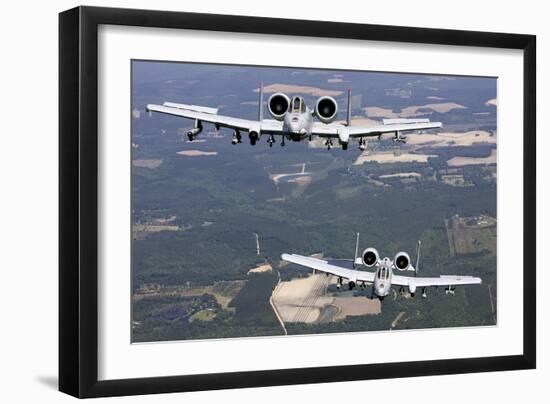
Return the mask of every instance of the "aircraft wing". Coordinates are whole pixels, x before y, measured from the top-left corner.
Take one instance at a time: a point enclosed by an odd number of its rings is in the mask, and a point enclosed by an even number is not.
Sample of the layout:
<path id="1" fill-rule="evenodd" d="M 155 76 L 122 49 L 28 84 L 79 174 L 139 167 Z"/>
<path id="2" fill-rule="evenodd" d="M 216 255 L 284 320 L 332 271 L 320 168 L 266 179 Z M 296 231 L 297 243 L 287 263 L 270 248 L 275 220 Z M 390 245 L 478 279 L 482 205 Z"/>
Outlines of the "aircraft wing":
<path id="1" fill-rule="evenodd" d="M 197 106 L 171 103 L 164 103 L 163 105 L 147 104 L 147 111 L 152 111 L 185 118 L 198 120 L 202 122 L 212 123 L 221 127 L 246 131 L 254 130 L 259 132 L 276 134 L 282 132 L 282 123 L 274 120 L 267 120 L 257 121 L 231 117 L 217 114 L 217 109 Z"/>
<path id="2" fill-rule="evenodd" d="M 405 286 L 413 285 L 417 287 L 442 286 L 442 287 L 449 286 L 460 285 L 481 284 L 482 282 L 481 278 L 469 276 L 444 275 L 437 277 L 411 277 L 394 274 L 391 281 L 392 285 Z"/>
<path id="3" fill-rule="evenodd" d="M 319 122 L 315 122 L 313 128 L 313 134 L 323 137 L 338 137 L 343 140 L 350 137 L 354 138 L 361 137 L 378 136 L 385 133 L 402 132 L 406 131 L 421 130 L 439 128 L 442 126 L 442 122 L 431 122 L 427 119 L 395 119 L 391 120 L 384 120 L 383 124 L 370 126 L 356 125 L 347 126 L 340 124 L 326 124 Z"/>
<path id="4" fill-rule="evenodd" d="M 285 261 L 296 264 L 333 275 L 347 279 L 354 282 L 362 281 L 372 283 L 374 280 L 375 274 L 370 272 L 355 270 L 331 264 L 324 260 L 293 254 L 284 254 L 280 257 Z"/>
<path id="5" fill-rule="evenodd" d="M 372 136 L 376 136 L 380 134 L 386 133 L 430 129 L 439 128 L 442 126 L 441 122 L 422 122 L 420 123 L 392 123 L 373 126 L 366 127 L 362 126 L 353 126 L 353 125 L 349 127 L 351 137 Z"/>

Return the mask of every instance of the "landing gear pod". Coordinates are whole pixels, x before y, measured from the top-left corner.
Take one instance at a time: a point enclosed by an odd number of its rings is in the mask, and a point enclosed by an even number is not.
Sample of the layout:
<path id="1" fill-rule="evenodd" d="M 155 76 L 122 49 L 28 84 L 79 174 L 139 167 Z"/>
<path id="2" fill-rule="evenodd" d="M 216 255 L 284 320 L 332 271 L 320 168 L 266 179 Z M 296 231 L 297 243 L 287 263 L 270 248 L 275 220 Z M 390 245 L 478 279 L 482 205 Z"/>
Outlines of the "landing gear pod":
<path id="1" fill-rule="evenodd" d="M 255 145 L 257 141 L 259 138 L 259 132 L 254 131 L 250 131 L 249 133 L 249 137 L 250 143 L 251 145 Z"/>

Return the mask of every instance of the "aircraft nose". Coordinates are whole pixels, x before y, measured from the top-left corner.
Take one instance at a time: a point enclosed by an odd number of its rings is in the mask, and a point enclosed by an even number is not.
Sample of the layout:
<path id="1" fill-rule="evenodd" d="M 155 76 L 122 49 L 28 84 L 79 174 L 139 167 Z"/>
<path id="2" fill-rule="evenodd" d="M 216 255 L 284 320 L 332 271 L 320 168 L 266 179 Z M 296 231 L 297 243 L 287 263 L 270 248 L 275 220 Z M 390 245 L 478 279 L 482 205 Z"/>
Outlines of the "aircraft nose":
<path id="1" fill-rule="evenodd" d="M 291 132 L 296 133 L 299 131 L 299 125 L 295 123 L 291 123 L 290 126 Z"/>

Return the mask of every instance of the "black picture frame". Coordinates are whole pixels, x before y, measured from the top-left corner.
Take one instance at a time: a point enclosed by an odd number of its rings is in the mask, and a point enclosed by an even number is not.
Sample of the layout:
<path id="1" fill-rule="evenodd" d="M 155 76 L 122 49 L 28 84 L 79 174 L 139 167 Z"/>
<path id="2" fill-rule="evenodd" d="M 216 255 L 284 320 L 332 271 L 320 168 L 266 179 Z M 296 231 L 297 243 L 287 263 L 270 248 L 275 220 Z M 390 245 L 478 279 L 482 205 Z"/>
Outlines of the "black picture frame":
<path id="1" fill-rule="evenodd" d="M 312 21 L 160 11 L 87 7 L 78 7 L 59 14 L 59 346 L 59 390 L 79 398 L 283 385 L 495 371 L 536 368 L 536 82 L 536 36 L 527 35 Z M 523 233 L 523 351 L 521 355 L 376 364 L 272 370 L 98 381 L 98 157 L 98 28 L 100 24 L 235 32 L 399 42 L 518 49 L 523 51 L 524 68 L 523 111 L 524 226 Z"/>

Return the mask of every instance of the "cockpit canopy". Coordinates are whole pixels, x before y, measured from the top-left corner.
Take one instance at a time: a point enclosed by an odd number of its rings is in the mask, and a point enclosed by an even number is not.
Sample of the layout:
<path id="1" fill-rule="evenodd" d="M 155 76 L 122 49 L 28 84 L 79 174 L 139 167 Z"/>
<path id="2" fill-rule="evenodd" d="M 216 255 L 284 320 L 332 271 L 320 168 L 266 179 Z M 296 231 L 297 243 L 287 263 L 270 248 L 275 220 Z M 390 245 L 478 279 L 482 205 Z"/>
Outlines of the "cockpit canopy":
<path id="1" fill-rule="evenodd" d="M 384 266 L 382 266 L 378 271 L 377 275 L 378 279 L 383 280 L 385 280 L 389 278 L 389 274 L 390 270 Z"/>
<path id="2" fill-rule="evenodd" d="M 294 113 L 302 113 L 306 112 L 306 106 L 303 98 L 299 96 L 294 96 L 289 106 L 289 112 Z"/>

